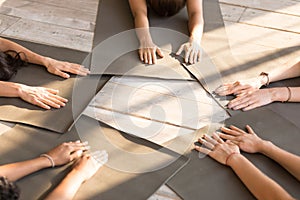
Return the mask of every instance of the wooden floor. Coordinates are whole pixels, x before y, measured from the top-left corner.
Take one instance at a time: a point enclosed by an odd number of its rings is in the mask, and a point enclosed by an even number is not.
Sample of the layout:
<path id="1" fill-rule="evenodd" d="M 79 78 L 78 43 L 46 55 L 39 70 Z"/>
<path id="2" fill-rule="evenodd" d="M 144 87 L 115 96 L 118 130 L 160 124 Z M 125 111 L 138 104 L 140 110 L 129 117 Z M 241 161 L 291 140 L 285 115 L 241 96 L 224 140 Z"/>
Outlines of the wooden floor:
<path id="1" fill-rule="evenodd" d="M 93 34 L 97 10 L 98 0 L 0 0 L 0 35 L 40 43 L 63 47 L 90 52 L 92 47 Z M 280 49 L 300 45 L 300 0 L 219 0 L 232 53 L 236 55 Z M 180 199 L 171 190 L 164 186 L 149 199 L 153 200 L 158 199 L 162 200 L 173 199 Z M 284 57 L 285 60 L 298 56 L 300 56 L 298 50 L 298 54 L 294 53 Z"/>

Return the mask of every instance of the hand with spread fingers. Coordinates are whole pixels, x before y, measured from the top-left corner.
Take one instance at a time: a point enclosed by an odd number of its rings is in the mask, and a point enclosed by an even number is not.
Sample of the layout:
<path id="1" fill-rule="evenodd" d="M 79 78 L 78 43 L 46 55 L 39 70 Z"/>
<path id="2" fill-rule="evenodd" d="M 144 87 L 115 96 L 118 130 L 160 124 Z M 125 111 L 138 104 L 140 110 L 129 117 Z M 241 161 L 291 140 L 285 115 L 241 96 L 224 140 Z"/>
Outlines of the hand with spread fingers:
<path id="1" fill-rule="evenodd" d="M 237 110 L 242 109 L 243 111 L 247 111 L 255 108 L 270 104 L 271 103 L 274 101 L 273 95 L 271 91 L 273 91 L 270 89 L 259 89 L 261 90 L 256 90 L 252 92 L 244 93 L 239 95 L 234 99 L 229 102 L 227 106 L 228 106 L 229 109 Z"/>
<path id="2" fill-rule="evenodd" d="M 201 47 L 200 40 L 198 40 L 190 39 L 190 41 L 186 43 L 182 44 L 178 51 L 177 50 L 176 55 L 180 55 L 184 50 L 185 53 L 185 63 L 194 64 L 201 61 Z"/>
<path id="3" fill-rule="evenodd" d="M 81 65 L 73 63 L 56 60 L 48 57 L 45 57 L 44 65 L 47 68 L 48 72 L 59 76 L 65 78 L 69 78 L 70 76 L 68 73 L 84 76 L 88 75 L 90 72 L 88 69 Z"/>
<path id="4" fill-rule="evenodd" d="M 214 92 L 219 95 L 222 96 L 231 95 L 238 95 L 255 91 L 262 87 L 263 83 L 264 84 L 263 80 L 265 80 L 262 78 L 253 78 L 249 79 L 237 81 L 233 83 L 226 83 L 218 87 Z"/>
<path id="5" fill-rule="evenodd" d="M 59 166 L 70 162 L 82 156 L 84 151 L 86 151 L 90 148 L 87 146 L 87 142 L 84 142 L 77 141 L 73 142 L 66 142 L 56 147 L 48 152 L 47 153 L 53 160 L 55 166 Z"/>
<path id="6" fill-rule="evenodd" d="M 225 142 L 215 133 L 214 132 L 212 137 L 211 137 L 205 134 L 203 138 L 198 138 L 198 142 L 202 144 L 204 146 L 195 146 L 195 150 L 208 155 L 212 158 L 221 163 L 225 165 L 229 164 L 228 163 L 228 159 L 234 154 L 240 154 L 239 147 L 235 144 L 228 140 Z"/>
<path id="7" fill-rule="evenodd" d="M 248 153 L 254 153 L 261 152 L 262 148 L 262 146 L 265 141 L 258 137 L 253 130 L 248 124 L 246 127 L 248 133 L 235 126 L 230 126 L 229 128 L 223 127 L 221 129 L 223 133 L 219 133 L 219 136 L 224 139 L 229 140 L 233 143 L 239 146 L 240 149 Z"/>
<path id="8" fill-rule="evenodd" d="M 55 108 L 59 108 L 64 107 L 68 100 L 58 95 L 58 90 L 48 88 L 40 87 L 33 87 L 21 84 L 17 84 L 19 89 L 18 88 L 18 92 L 17 96 L 23 100 L 34 105 L 36 105 L 40 107 L 48 110 L 52 108 L 51 107 Z"/>
<path id="9" fill-rule="evenodd" d="M 162 58 L 164 57 L 164 55 L 160 48 L 155 45 L 152 41 L 146 40 L 148 41 L 142 41 L 140 45 L 139 52 L 139 56 L 140 60 L 146 64 L 156 64 L 157 62 L 157 55 Z"/>

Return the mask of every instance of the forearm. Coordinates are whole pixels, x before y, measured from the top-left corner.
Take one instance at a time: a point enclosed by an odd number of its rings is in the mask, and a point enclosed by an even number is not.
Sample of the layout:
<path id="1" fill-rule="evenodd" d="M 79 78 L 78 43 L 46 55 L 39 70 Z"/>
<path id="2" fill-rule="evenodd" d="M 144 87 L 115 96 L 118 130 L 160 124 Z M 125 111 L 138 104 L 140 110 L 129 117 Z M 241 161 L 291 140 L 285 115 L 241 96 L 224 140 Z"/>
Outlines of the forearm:
<path id="1" fill-rule="evenodd" d="M 34 159 L 21 162 L 14 163 L 1 166 L 0 167 L 0 175 L 3 176 L 7 177 L 7 179 L 11 181 L 15 181 L 23 177 L 32 173 L 51 166 L 51 164 L 47 158 L 43 157 L 39 157 Z"/>
<path id="2" fill-rule="evenodd" d="M 285 200 L 292 199 L 293 199 L 284 189 L 271 179 L 265 175 L 259 170 L 248 160 L 243 156 L 241 154 L 237 154 L 232 156 L 231 156 L 229 160 L 228 159 L 228 164 L 251 192 L 257 199 L 266 200 L 287 199 Z"/>
<path id="3" fill-rule="evenodd" d="M 272 159 L 278 163 L 282 166 L 288 171 L 295 177 L 300 181 L 300 168 L 299 170 L 300 162 L 300 157 L 291 153 L 288 152 L 278 147 L 272 143 L 267 141 L 264 141 L 261 153 Z"/>
<path id="4" fill-rule="evenodd" d="M 300 59 L 294 59 L 296 60 L 291 60 L 291 61 L 287 63 L 283 66 L 274 70 L 269 73 L 269 81 L 272 82 L 273 82 L 286 79 L 298 77 L 300 76 Z"/>
<path id="5" fill-rule="evenodd" d="M 0 81 L 0 96 L 3 97 L 19 97 L 19 93 L 21 89 L 21 84 L 9 82 Z"/>
<path id="6" fill-rule="evenodd" d="M 31 51 L 28 49 L 18 44 L 11 41 L 7 40 L 3 38 L 0 38 L 0 50 L 4 52 L 10 50 L 16 51 L 17 52 L 21 52 L 25 54 L 20 54 L 22 60 L 26 60 L 28 62 L 41 65 L 45 65 L 47 61 L 47 58 Z"/>
<path id="7" fill-rule="evenodd" d="M 201 41 L 203 33 L 204 22 L 203 15 L 202 0 L 187 0 L 187 7 L 189 19 L 188 25 L 189 27 L 190 37 L 191 39 Z"/>
<path id="8" fill-rule="evenodd" d="M 46 199 L 49 200 L 57 200 L 55 199 L 66 200 L 73 199 L 73 198 L 83 182 L 84 182 L 84 180 L 80 174 L 80 173 L 75 170 L 72 170 L 62 181 L 47 197 Z"/>
<path id="9" fill-rule="evenodd" d="M 272 100 L 273 102 L 277 101 L 281 101 L 284 102 L 288 100 L 290 102 L 300 102 L 300 87 L 288 87 L 290 88 L 290 92 L 289 89 L 286 87 L 276 87 L 278 88 L 273 88 L 267 89 L 270 91 Z"/>

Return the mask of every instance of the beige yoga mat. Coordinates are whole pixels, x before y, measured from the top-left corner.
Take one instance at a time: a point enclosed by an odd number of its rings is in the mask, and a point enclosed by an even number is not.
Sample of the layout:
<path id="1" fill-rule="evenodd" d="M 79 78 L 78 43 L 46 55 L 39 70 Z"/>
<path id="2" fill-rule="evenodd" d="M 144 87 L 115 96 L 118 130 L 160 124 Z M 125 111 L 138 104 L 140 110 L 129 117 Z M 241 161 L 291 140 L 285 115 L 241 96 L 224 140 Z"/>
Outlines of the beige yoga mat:
<path id="1" fill-rule="evenodd" d="M 88 141 L 92 151 L 105 149 L 109 155 L 109 162 L 97 172 L 93 178 L 83 184 L 74 198 L 77 199 L 147 199 L 163 184 L 186 163 L 187 158 L 169 150 L 160 150 L 163 148 L 147 141 L 132 137 L 112 129 L 97 121 L 85 116 L 81 116 L 71 131 L 62 135 L 53 133 L 53 132 L 23 125 L 18 125 L 9 131 L 0 136 L 1 156 L 0 164 L 15 162 L 36 157 L 62 142 L 79 140 Z M 68 166 L 45 169 L 21 179 L 17 183 L 21 190 L 21 199 L 42 199 L 60 182 L 70 169 Z M 135 155 L 135 159 L 129 159 L 128 154 Z M 155 159 L 150 160 L 151 154 L 155 155 Z"/>

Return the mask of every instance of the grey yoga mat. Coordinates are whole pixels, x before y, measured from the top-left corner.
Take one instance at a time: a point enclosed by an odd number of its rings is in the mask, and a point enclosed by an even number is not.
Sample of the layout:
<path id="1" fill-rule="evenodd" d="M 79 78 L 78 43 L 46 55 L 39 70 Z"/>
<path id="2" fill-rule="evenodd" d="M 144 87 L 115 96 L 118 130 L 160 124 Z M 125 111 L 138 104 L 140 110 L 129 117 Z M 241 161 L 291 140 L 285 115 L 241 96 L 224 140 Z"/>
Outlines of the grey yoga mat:
<path id="1" fill-rule="evenodd" d="M 218 163 L 209 157 L 201 154 L 201 158 L 199 158 L 199 154 L 193 150 L 190 153 L 190 162 L 172 178 L 166 183 L 184 199 L 220 199 L 236 200 L 243 199 L 255 199 L 230 168 Z M 266 108 L 262 108 L 238 114 L 226 121 L 226 125 L 234 125 L 243 128 L 248 124 L 250 125 L 259 136 L 272 142 L 282 148 L 298 155 L 300 154 L 299 146 L 300 136 L 300 130 L 290 122 Z M 267 175 L 284 187 L 290 194 L 296 198 L 300 198 L 300 193 L 299 189 L 300 183 L 283 168 L 272 160 L 260 154 L 249 154 L 243 153 L 249 160 Z M 203 129 L 199 131 L 199 136 L 207 131 L 207 129 Z"/>
<path id="2" fill-rule="evenodd" d="M 80 139 L 83 141 L 88 141 L 92 151 L 105 149 L 109 155 L 109 162 L 97 172 L 93 178 L 83 184 L 74 198 L 77 199 L 147 199 L 163 184 L 187 162 L 187 158 L 168 150 L 158 152 L 162 147 L 141 139 L 129 136 L 104 125 L 93 119 L 82 115 L 70 132 L 62 135 L 53 133 L 53 132 L 23 125 L 18 125 L 9 131 L 0 136 L 1 156 L 0 164 L 15 162 L 33 158 L 47 151 L 63 142 L 74 141 Z M 45 169 L 21 179 L 17 183 L 21 190 L 21 199 L 42 199 L 60 182 L 70 169 L 68 166 Z M 134 163 L 133 160 L 125 160 L 119 162 L 127 152 L 141 156 L 140 161 L 144 161 L 143 157 L 150 153 L 154 153 L 158 159 L 154 159 L 151 163 L 156 163 L 158 168 L 149 169 L 139 173 L 135 173 L 134 168 L 130 171 L 124 171 L 124 166 L 130 165 L 135 166 L 140 165 L 137 158 Z M 166 166 L 162 165 L 163 161 L 159 163 L 159 158 L 166 158 L 167 156 L 176 158 L 172 162 L 168 162 Z M 117 145 L 119 149 L 113 149 L 112 145 Z M 107 143 L 106 139 L 111 141 L 111 147 Z"/>
<path id="3" fill-rule="evenodd" d="M 177 15 L 167 18 L 159 17 L 149 8 L 149 14 L 150 30 L 154 42 L 164 50 L 165 56 L 163 59 L 158 59 L 157 65 L 146 65 L 141 62 L 138 57 L 137 51 L 139 44 L 135 33 L 133 19 L 128 2 L 120 0 L 102 0 L 99 4 L 97 21 L 96 25 L 91 64 L 91 70 L 93 74 L 107 74 L 151 77 L 167 79 L 176 79 L 193 80 L 194 78 L 181 66 L 182 58 L 174 56 L 180 45 L 188 41 L 188 17 L 186 8 L 182 9 Z M 227 52 L 229 48 L 225 30 L 219 5 L 217 0 L 204 0 L 203 6 L 205 23 L 203 40 L 202 44 L 205 51 L 211 56 L 215 56 L 216 40 L 221 49 Z"/>

